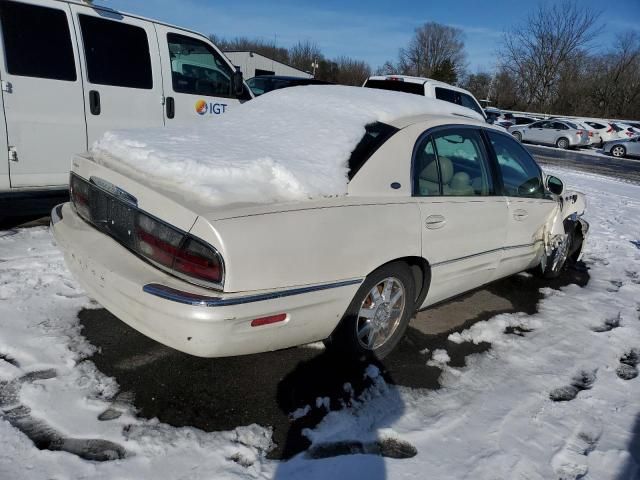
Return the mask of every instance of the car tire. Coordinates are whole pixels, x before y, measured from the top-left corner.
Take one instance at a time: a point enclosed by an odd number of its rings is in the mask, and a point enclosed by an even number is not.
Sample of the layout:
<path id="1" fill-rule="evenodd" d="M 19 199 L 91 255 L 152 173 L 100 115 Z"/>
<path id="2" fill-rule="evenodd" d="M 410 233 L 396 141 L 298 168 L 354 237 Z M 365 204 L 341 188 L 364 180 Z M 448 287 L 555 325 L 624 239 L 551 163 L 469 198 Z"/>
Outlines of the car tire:
<path id="1" fill-rule="evenodd" d="M 621 158 L 626 156 L 626 150 L 624 146 L 620 145 L 615 145 L 610 149 L 612 156 L 613 156 L 617 158 Z"/>
<path id="2" fill-rule="evenodd" d="M 327 348 L 345 356 L 354 357 L 360 360 L 373 359 L 381 360 L 393 350 L 401 339 L 415 310 L 416 289 L 414 278 L 407 264 L 403 262 L 394 262 L 383 266 L 371 273 L 361 285 L 335 330 L 325 342 Z"/>
<path id="3" fill-rule="evenodd" d="M 556 141 L 556 147 L 561 149 L 565 149 L 565 150 L 570 148 L 570 143 L 568 139 L 563 137 Z"/>
<path id="4" fill-rule="evenodd" d="M 515 132 L 514 131 L 513 136 L 518 142 L 522 143 L 522 134 L 519 132 Z"/>

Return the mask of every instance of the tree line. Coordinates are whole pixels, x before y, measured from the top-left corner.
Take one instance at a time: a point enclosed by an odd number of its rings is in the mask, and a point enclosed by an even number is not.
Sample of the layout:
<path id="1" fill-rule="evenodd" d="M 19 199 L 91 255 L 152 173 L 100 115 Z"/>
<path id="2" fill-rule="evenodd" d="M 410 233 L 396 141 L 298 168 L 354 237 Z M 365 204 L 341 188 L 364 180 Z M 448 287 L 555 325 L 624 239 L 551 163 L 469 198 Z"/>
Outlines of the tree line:
<path id="1" fill-rule="evenodd" d="M 408 44 L 399 50 L 396 59 L 387 61 L 377 70 L 377 74 L 401 74 L 433 78 L 468 89 L 479 99 L 488 100 L 490 105 L 503 109 L 570 115 L 636 119 L 640 118 L 640 35 L 634 30 L 619 33 L 612 45 L 604 49 L 597 42 L 602 38 L 605 26 L 601 21 L 601 13 L 583 6 L 575 0 L 563 0 L 559 2 L 543 3 L 534 8 L 522 23 L 504 32 L 493 63 L 473 72 L 469 71 L 463 31 L 458 28 L 430 21 L 416 28 Z M 290 49 L 278 47 L 273 43 L 241 37 L 229 40 L 212 36 L 212 40 L 223 50 L 251 50 L 305 71 L 311 71 L 311 64 L 317 61 L 316 78 L 346 85 L 361 85 L 373 70 L 366 62 L 344 56 L 328 60 L 317 45 L 311 41 L 299 42 Z"/>

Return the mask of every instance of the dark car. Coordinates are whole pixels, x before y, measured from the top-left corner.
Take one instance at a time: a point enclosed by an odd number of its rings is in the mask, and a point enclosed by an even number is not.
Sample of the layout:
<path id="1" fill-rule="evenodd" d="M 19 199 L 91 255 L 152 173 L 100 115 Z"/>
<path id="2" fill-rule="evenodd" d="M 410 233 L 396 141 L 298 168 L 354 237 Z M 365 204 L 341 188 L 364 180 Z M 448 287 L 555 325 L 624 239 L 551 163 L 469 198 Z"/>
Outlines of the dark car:
<path id="1" fill-rule="evenodd" d="M 265 75 L 263 76 L 257 76 L 247 80 L 246 82 L 256 97 L 265 93 L 278 89 L 296 86 L 308 85 L 331 84 L 331 82 L 328 82 L 311 78 L 288 76 Z"/>

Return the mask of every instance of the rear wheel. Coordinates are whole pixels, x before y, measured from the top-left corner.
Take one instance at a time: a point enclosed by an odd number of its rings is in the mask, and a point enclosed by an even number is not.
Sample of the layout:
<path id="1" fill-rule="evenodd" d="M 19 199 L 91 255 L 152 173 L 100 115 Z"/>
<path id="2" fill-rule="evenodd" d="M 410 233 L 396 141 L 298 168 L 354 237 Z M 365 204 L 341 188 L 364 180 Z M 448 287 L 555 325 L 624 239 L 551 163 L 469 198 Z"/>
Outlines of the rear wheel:
<path id="1" fill-rule="evenodd" d="M 358 358 L 369 357 L 382 359 L 392 351 L 405 333 L 409 320 L 415 309 L 415 284 L 411 271 L 405 263 L 397 262 L 386 265 L 371 273 L 365 280 L 358 290 L 337 328 L 325 342 L 327 347 Z"/>
<path id="2" fill-rule="evenodd" d="M 556 143 L 556 147 L 560 148 L 561 149 L 568 149 L 570 145 L 570 143 L 568 139 L 564 138 L 559 138 Z"/>
<path id="3" fill-rule="evenodd" d="M 623 157 L 626 155 L 626 150 L 624 146 L 620 145 L 616 145 L 612 147 L 611 152 L 613 156 L 618 158 Z"/>

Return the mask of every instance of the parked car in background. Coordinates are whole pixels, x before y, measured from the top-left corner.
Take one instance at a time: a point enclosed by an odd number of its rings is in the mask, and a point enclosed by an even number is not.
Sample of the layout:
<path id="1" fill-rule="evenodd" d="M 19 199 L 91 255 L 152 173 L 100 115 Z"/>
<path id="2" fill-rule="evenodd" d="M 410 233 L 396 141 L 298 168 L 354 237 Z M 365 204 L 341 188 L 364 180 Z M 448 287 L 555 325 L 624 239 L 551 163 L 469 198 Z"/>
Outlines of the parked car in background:
<path id="1" fill-rule="evenodd" d="M 0 216 L 48 213 L 52 202 L 58 203 L 68 195 L 69 172 L 72 154 L 84 151 L 107 130 L 113 129 L 197 124 L 210 121 L 229 108 L 253 97 L 239 72 L 206 36 L 192 31 L 80 1 L 50 0 L 23 2 L 1 0 L 0 5 L 1 44 L 0 49 L 0 77 L 2 81 L 0 100 L 0 148 L 7 156 L 0 159 Z"/>
<path id="2" fill-rule="evenodd" d="M 264 75 L 262 76 L 257 76 L 247 80 L 247 84 L 256 97 L 274 90 L 290 87 L 308 85 L 313 85 L 330 84 L 332 83 L 312 78 L 297 77 L 291 76 Z"/>
<path id="3" fill-rule="evenodd" d="M 473 94 L 467 90 L 439 81 L 423 77 L 416 77 L 404 75 L 388 75 L 386 76 L 371 76 L 364 82 L 363 87 L 395 91 L 419 95 L 434 98 L 456 104 L 470 109 L 477 113 L 483 120 L 487 120 L 486 114 Z"/>
<path id="4" fill-rule="evenodd" d="M 617 129 L 609 122 L 603 120 L 595 119 L 582 119 L 582 122 L 594 129 L 600 134 L 601 140 L 601 147 L 605 142 L 618 138 Z"/>
<path id="5" fill-rule="evenodd" d="M 619 158 L 621 157 L 640 156 L 640 136 L 636 136 L 631 138 L 613 140 L 605 143 L 603 147 L 603 152 Z"/>
<path id="6" fill-rule="evenodd" d="M 572 122 L 552 119 L 535 122 L 528 125 L 514 126 L 510 127 L 509 131 L 518 141 L 522 142 L 546 145 L 552 145 L 564 149 L 581 147 L 589 145 L 589 136 L 587 131 Z"/>
<path id="7" fill-rule="evenodd" d="M 97 153 L 74 156 L 70 202 L 53 209 L 51 226 L 69 268 L 86 292 L 119 318 L 151 338 L 187 353 L 208 357 L 250 354 L 324 340 L 330 348 L 355 356 L 384 357 L 397 345 L 415 311 L 503 277 L 534 268 L 547 277 L 558 276 L 567 262 L 578 259 L 589 226 L 582 218 L 586 203 L 581 193 L 564 191 L 563 183 L 555 177 L 545 176 L 528 151 L 503 130 L 466 115 L 464 108 L 429 99 L 406 99 L 401 95 L 341 86 L 309 87 L 274 91 L 238 109 L 221 136 L 219 128 L 192 134 L 183 146 L 166 140 L 171 132 L 123 132 L 105 139 L 106 156 Z M 131 154 L 122 146 L 140 137 L 146 142 Z M 134 159 L 142 150 L 149 153 L 142 163 Z M 243 140 L 225 149 L 230 137 Z M 320 193 L 310 196 L 307 187 Z"/>
<path id="8" fill-rule="evenodd" d="M 585 122 L 583 122 L 579 119 L 554 118 L 554 120 L 566 121 L 576 125 L 579 128 L 584 130 L 588 133 L 589 139 L 589 145 L 598 146 L 598 147 L 602 145 L 602 139 L 598 130 L 592 127 Z"/>
<path id="9" fill-rule="evenodd" d="M 616 127 L 618 133 L 618 137 L 623 139 L 626 138 L 631 138 L 637 135 L 640 135 L 640 129 L 637 129 L 630 125 L 622 122 L 616 122 L 612 124 Z"/>

